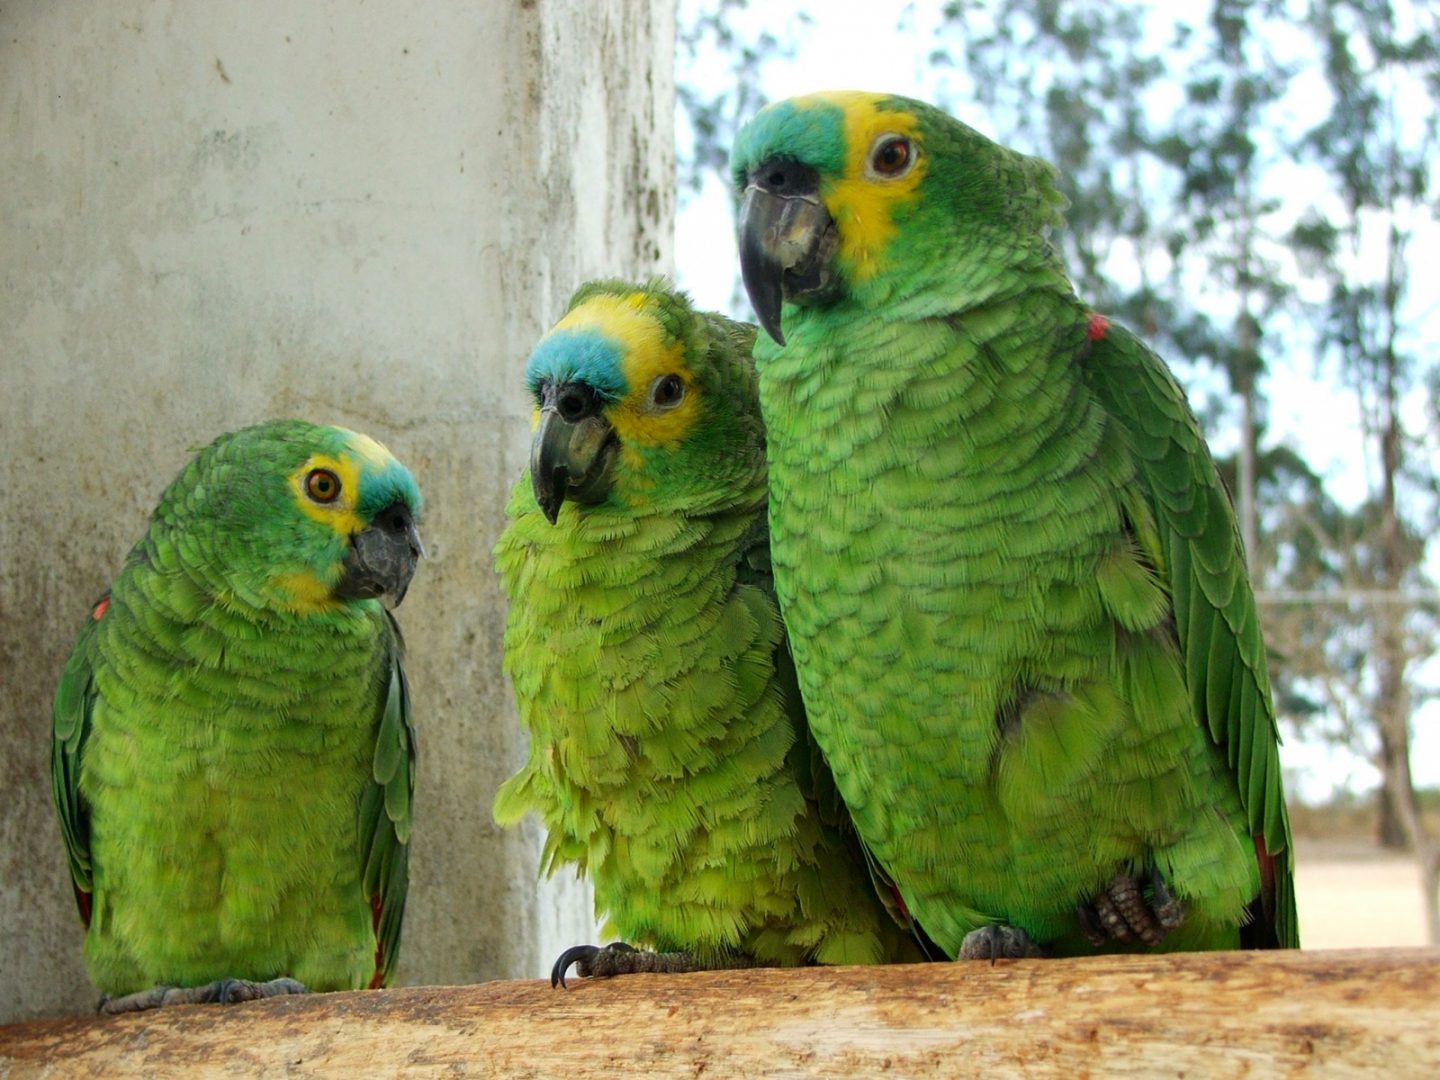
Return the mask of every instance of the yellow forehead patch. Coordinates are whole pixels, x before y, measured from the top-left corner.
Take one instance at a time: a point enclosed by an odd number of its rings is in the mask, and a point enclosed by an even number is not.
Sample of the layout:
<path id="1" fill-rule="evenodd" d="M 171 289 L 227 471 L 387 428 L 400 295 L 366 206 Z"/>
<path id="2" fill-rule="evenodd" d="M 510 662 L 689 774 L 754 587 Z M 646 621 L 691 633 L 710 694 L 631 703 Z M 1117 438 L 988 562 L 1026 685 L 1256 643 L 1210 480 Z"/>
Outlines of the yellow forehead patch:
<path id="1" fill-rule="evenodd" d="M 801 107 L 838 106 L 843 113 L 846 154 L 843 176 L 827 181 L 820 192 L 827 209 L 837 223 L 840 239 L 839 256 L 848 263 L 853 280 L 866 281 L 882 268 L 885 250 L 898 231 L 893 219 L 896 207 L 914 200 L 927 168 L 918 121 L 911 112 L 877 108 L 887 95 L 864 92 L 833 92 L 800 97 L 795 103 Z M 867 161 L 878 138 L 890 134 L 909 137 L 916 160 L 909 172 L 896 179 L 878 178 L 867 174 Z"/>
<path id="2" fill-rule="evenodd" d="M 360 470 L 356 461 L 348 455 L 338 456 L 314 454 L 289 477 L 289 484 L 297 503 L 305 514 L 314 520 L 328 525 L 340 536 L 349 537 L 363 530 L 366 524 L 355 512 L 359 488 Z M 334 473 L 341 485 L 340 494 L 331 503 L 319 503 L 306 492 L 306 479 L 315 469 L 326 469 Z M 359 435 L 382 453 L 381 463 L 388 459 L 388 453 L 378 442 Z"/>
<path id="3" fill-rule="evenodd" d="M 555 330 L 591 330 L 616 345 L 621 354 L 621 371 L 630 390 L 622 401 L 607 407 L 606 414 L 633 466 L 639 464 L 632 449 L 637 446 L 675 448 L 695 424 L 700 407 L 695 379 L 683 359 L 683 347 L 679 341 L 667 341 L 663 327 L 649 310 L 649 297 L 640 292 L 619 296 L 607 295 L 593 297 L 566 315 L 556 326 Z M 650 402 L 651 385 L 658 377 L 670 374 L 678 375 L 685 383 L 686 393 L 679 406 L 658 412 Z"/>
<path id="4" fill-rule="evenodd" d="M 344 428 L 339 428 L 346 433 L 349 449 L 366 463 L 379 471 L 383 471 L 394 462 L 394 457 L 386 447 L 370 436 Z"/>
<path id="5" fill-rule="evenodd" d="M 622 295 L 598 295 L 590 298 L 566 314 L 552 330 L 573 330 L 592 329 L 629 344 L 626 335 L 639 335 L 643 340 L 647 325 L 653 325 L 653 320 L 643 315 L 648 303 L 648 297 L 640 291 Z"/>

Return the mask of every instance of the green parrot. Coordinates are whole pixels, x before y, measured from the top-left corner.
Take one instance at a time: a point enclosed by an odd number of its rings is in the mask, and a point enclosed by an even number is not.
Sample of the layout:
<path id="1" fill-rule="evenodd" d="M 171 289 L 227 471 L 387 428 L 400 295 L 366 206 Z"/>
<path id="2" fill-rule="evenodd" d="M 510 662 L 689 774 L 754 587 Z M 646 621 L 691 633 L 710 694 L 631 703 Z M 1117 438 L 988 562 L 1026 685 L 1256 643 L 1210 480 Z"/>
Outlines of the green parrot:
<path id="1" fill-rule="evenodd" d="M 1003 148 L 931 106 L 898 96 L 837 91 L 771 104 L 739 131 L 732 157 L 744 283 L 769 338 L 756 344 L 762 410 L 769 435 L 769 505 L 774 578 L 811 727 L 862 839 L 918 924 L 951 957 L 1066 955 L 1135 948 L 1182 950 L 1298 946 L 1291 846 L 1264 649 L 1232 509 L 1185 396 L 1161 360 L 1133 335 L 1078 301 L 1047 235 L 1064 208 L 1050 165 Z"/>
<path id="2" fill-rule="evenodd" d="M 499 790 L 493 808 L 497 822 L 510 826 L 534 810 L 547 829 L 542 870 L 572 863 L 593 880 L 596 909 L 627 942 L 569 949 L 555 963 L 551 984 L 560 983 L 573 962 L 582 976 L 760 965 L 852 964 L 922 958 L 918 946 L 882 904 L 828 774 L 809 741 L 774 599 L 767 556 L 765 448 L 750 352 L 755 330 L 693 309 L 685 296 L 656 281 L 641 286 L 605 280 L 584 285 L 529 357 L 526 376 L 536 411 L 529 469 L 514 488 L 494 557 L 509 601 L 504 662 L 530 742 L 527 762 Z"/>
<path id="3" fill-rule="evenodd" d="M 400 603 L 423 551 L 416 527 L 421 495 L 409 471 L 375 440 L 345 429 L 279 420 L 223 435 L 197 455 L 170 485 L 110 589 L 95 605 L 64 669 L 53 704 L 52 786 L 85 934 L 86 968 L 103 995 L 101 1011 L 122 1012 L 175 1003 L 242 1000 L 285 993 L 388 985 L 396 960 L 406 893 L 414 762 L 410 711 L 399 629 L 379 598 Z"/>

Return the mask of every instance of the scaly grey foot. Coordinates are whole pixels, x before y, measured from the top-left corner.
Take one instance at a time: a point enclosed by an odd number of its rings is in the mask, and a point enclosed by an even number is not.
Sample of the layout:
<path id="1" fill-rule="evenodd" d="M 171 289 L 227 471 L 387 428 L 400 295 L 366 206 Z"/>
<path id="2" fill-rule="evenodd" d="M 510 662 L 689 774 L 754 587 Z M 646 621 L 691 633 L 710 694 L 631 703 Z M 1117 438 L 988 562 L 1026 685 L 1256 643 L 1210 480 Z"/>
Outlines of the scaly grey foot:
<path id="1" fill-rule="evenodd" d="M 1186 913 L 1184 903 L 1175 897 L 1156 869 L 1150 875 L 1151 900 L 1147 901 L 1136 878 L 1128 873 L 1117 874 L 1106 889 L 1090 904 L 1078 904 L 1077 914 L 1083 931 L 1091 944 L 1100 947 L 1112 940 L 1128 943 L 1138 939 L 1151 948 L 1159 945 L 1167 932 L 1181 926 Z"/>
<path id="2" fill-rule="evenodd" d="M 574 964 L 577 974 L 582 977 L 608 977 L 625 974 L 650 973 L 683 973 L 702 969 L 687 952 L 657 952 L 638 950 L 623 942 L 615 942 L 603 947 L 589 945 L 575 946 L 565 950 L 552 967 L 551 978 L 552 987 L 567 987 L 566 972 Z"/>
<path id="3" fill-rule="evenodd" d="M 988 960 L 993 964 L 997 958 L 1019 959 L 1045 957 L 1047 953 L 1030 938 L 1027 932 L 1020 928 L 1002 924 L 992 924 L 972 931 L 963 938 L 957 960 Z"/>
<path id="4" fill-rule="evenodd" d="M 285 995 L 310 993 L 308 988 L 294 979 L 282 977 L 265 982 L 258 982 L 240 979 L 222 979 L 197 987 L 175 987 L 162 985 L 116 998 L 102 997 L 98 1009 L 101 1014 L 114 1015 L 173 1005 L 216 1003 L 227 1004 Z"/>

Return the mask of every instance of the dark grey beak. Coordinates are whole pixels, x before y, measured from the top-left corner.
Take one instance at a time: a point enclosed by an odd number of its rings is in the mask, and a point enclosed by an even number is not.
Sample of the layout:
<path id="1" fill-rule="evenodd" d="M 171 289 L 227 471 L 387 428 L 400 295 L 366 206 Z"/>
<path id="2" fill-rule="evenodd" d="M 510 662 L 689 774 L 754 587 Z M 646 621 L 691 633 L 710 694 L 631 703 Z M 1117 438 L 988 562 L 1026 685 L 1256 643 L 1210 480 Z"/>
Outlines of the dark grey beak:
<path id="1" fill-rule="evenodd" d="M 760 324 L 777 344 L 785 344 L 780 320 L 784 301 L 803 302 L 831 297 L 836 283 L 831 263 L 838 241 L 835 224 L 819 196 L 819 175 L 812 167 L 778 159 L 768 161 L 750 171 L 738 223 L 740 256 L 743 282 Z"/>
<path id="2" fill-rule="evenodd" d="M 532 440 L 530 463 L 532 486 L 537 503 L 551 525 L 555 524 L 564 499 L 590 504 L 604 501 L 610 489 L 609 465 L 618 444 L 611 426 L 602 414 L 603 402 L 592 387 L 573 382 L 555 384 L 546 382 L 541 385 L 541 416 Z"/>
<path id="3" fill-rule="evenodd" d="M 356 599 L 387 598 L 393 608 L 402 602 L 419 561 L 424 555 L 424 548 L 410 510 L 403 502 L 396 502 L 377 513 L 367 528 L 352 537 L 350 551 L 344 561 L 344 572 L 335 592 L 339 597 Z"/>

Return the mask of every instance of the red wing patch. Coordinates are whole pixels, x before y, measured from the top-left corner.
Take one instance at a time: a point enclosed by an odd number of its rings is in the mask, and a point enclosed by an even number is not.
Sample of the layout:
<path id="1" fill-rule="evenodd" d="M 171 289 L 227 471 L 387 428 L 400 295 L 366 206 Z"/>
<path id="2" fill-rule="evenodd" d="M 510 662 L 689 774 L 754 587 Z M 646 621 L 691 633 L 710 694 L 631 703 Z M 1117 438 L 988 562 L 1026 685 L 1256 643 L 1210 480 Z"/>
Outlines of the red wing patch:
<path id="1" fill-rule="evenodd" d="M 372 897 L 372 924 L 376 942 L 374 964 L 374 973 L 367 989 L 381 989 L 383 985 L 384 959 L 383 948 L 380 938 L 380 930 L 382 915 L 382 904 L 379 895 Z"/>
<path id="2" fill-rule="evenodd" d="M 1268 852 L 1263 836 L 1256 833 L 1253 837 L 1261 880 L 1261 898 L 1263 911 L 1273 926 L 1275 918 L 1276 877 L 1275 856 Z"/>
<path id="3" fill-rule="evenodd" d="M 87 930 L 91 924 L 92 912 L 92 894 L 83 890 L 75 885 L 74 892 L 83 923 Z"/>
<path id="4" fill-rule="evenodd" d="M 892 884 L 890 888 L 895 902 L 899 911 L 907 924 L 913 924 L 913 920 L 898 887 Z"/>
<path id="5" fill-rule="evenodd" d="M 1105 337 L 1110 327 L 1110 321 L 1105 316 L 1098 313 L 1091 313 L 1087 328 L 1087 338 L 1093 342 L 1098 341 Z"/>
<path id="6" fill-rule="evenodd" d="M 96 605 L 92 612 L 92 620 L 98 621 L 103 617 L 107 610 L 110 603 L 110 597 L 107 593 Z"/>

